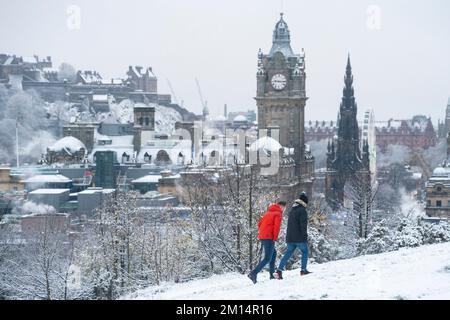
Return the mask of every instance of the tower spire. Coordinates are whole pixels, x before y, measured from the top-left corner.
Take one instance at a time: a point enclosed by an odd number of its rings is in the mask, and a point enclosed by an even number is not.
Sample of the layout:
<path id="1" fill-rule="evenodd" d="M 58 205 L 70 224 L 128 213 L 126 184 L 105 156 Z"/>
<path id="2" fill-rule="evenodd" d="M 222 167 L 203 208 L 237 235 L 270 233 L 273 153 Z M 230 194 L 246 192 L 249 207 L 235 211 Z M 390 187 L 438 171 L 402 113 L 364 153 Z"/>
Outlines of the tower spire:
<path id="1" fill-rule="evenodd" d="M 287 24 L 284 20 L 283 16 L 285 15 L 281 11 L 279 20 L 276 24 L 273 33 L 273 42 L 271 50 L 268 56 L 272 56 L 276 52 L 281 52 L 287 57 L 291 56 L 294 54 L 292 49 L 290 45 L 290 32 Z"/>

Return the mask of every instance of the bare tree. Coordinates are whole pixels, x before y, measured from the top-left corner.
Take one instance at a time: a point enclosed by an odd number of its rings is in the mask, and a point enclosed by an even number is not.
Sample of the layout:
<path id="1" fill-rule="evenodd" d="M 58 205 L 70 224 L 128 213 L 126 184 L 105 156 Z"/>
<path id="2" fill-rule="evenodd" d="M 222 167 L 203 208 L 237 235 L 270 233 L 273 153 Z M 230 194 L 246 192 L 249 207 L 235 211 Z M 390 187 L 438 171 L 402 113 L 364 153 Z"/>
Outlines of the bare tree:
<path id="1" fill-rule="evenodd" d="M 356 227 L 356 234 L 358 238 L 367 238 L 369 232 L 369 228 L 372 222 L 372 213 L 378 189 L 378 185 L 376 181 L 372 182 L 369 174 L 365 172 L 356 172 L 346 184 L 344 190 L 344 195 L 347 201 L 347 208 L 345 208 L 350 214 L 348 223 Z"/>
<path id="2" fill-rule="evenodd" d="M 192 175 L 183 182 L 184 189 L 186 194 L 186 203 L 192 211 L 189 231 L 192 238 L 198 241 L 201 250 L 209 260 L 212 269 L 219 271 L 223 269 L 243 273 L 252 268 L 260 248 L 256 245 L 257 231 L 257 223 L 269 204 L 277 199 L 277 190 L 262 188 L 259 182 L 260 178 L 250 165 L 236 164 L 232 167 L 222 170 L 211 175 L 205 174 Z"/>
<path id="3" fill-rule="evenodd" d="M 74 242 L 69 241 L 68 234 L 60 229 L 60 225 L 55 216 L 50 215 L 43 218 L 44 223 L 34 236 L 22 238 L 13 233 L 2 239 L 1 261 L 0 282 L 2 287 L 6 292 L 7 298 L 22 299 L 44 299 L 48 300 L 63 299 L 73 299 L 82 296 L 81 290 L 70 287 L 70 268 L 73 263 Z"/>

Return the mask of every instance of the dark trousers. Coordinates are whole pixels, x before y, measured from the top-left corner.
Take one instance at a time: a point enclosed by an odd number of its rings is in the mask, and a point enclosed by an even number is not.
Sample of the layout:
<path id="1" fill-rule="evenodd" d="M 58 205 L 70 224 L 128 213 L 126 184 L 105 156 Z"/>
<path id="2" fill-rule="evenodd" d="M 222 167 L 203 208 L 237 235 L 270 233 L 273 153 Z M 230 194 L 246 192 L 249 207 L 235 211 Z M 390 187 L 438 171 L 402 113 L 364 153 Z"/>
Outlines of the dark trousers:
<path id="1" fill-rule="evenodd" d="M 275 262 L 277 253 L 276 252 L 275 245 L 275 241 L 271 240 L 261 240 L 264 252 L 264 257 L 251 273 L 255 275 L 257 275 L 269 262 L 270 274 L 272 275 L 275 271 Z"/>

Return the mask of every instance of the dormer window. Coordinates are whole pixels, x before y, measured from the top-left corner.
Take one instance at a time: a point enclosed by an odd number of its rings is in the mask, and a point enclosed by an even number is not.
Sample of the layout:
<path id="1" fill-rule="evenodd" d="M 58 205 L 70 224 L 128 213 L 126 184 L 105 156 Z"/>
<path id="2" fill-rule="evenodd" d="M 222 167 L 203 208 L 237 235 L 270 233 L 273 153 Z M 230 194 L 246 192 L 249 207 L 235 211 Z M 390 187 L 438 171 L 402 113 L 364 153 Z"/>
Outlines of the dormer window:
<path id="1" fill-rule="evenodd" d="M 122 155 L 122 163 L 129 162 L 130 160 L 130 155 L 129 155 L 124 152 Z"/>

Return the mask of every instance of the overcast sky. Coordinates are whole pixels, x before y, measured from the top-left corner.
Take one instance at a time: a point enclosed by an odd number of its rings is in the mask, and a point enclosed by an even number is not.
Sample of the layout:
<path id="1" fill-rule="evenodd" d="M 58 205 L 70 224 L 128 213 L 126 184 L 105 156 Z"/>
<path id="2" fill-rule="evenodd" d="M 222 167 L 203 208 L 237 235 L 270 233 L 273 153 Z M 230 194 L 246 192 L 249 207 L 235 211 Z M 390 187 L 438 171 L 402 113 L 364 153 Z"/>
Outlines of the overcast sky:
<path id="1" fill-rule="evenodd" d="M 267 53 L 271 47 L 272 31 L 282 9 L 291 33 L 291 45 L 295 52 L 306 50 L 307 92 L 308 97 L 306 119 L 335 120 L 340 102 L 347 53 L 350 52 L 353 66 L 355 92 L 361 116 L 363 109 L 374 108 L 376 119 L 409 118 L 416 113 L 431 116 L 435 122 L 443 118 L 450 91 L 450 0 L 318 0 L 310 1 L 288 0 L 229 0 L 225 1 L 203 0 L 129 0 L 125 1 L 97 0 L 82 1 L 74 0 L 0 0 L 0 52 L 27 56 L 35 54 L 52 57 L 57 66 L 62 62 L 69 62 L 78 69 L 96 69 L 106 78 L 124 77 L 129 65 L 151 66 L 159 79 L 159 93 L 170 93 L 166 79 L 169 79 L 179 100 L 189 109 L 198 113 L 201 109 L 195 78 L 199 79 L 203 93 L 213 115 L 221 113 L 226 102 L 231 110 L 255 109 L 256 69 L 258 47 Z M 78 28 L 73 14 L 66 13 L 70 5 L 76 5 L 80 10 L 80 23 Z M 378 8 L 380 20 L 376 18 Z"/>

